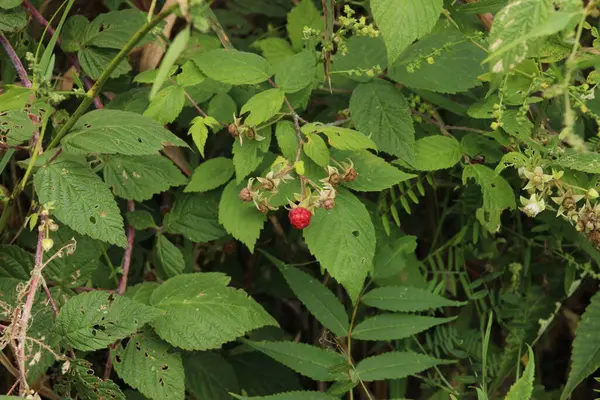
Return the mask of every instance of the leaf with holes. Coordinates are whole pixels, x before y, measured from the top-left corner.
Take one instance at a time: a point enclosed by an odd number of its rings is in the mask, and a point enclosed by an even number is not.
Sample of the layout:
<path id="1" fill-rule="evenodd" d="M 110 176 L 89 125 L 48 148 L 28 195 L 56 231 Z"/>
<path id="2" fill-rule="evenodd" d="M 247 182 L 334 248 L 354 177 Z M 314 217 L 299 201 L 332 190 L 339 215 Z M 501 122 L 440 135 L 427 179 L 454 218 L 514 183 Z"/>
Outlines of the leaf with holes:
<path id="1" fill-rule="evenodd" d="M 69 373 L 71 383 L 73 388 L 82 399 L 99 400 L 99 399 L 112 400 L 126 400 L 125 396 L 117 384 L 108 379 L 103 380 L 96 376 L 91 364 L 85 360 L 79 359 L 74 361 Z"/>
<path id="2" fill-rule="evenodd" d="M 186 183 L 187 179 L 171 161 L 161 155 L 131 156 L 127 156 L 115 154 L 104 157 L 104 166 L 103 173 L 106 184 L 110 186 L 116 195 L 129 200 L 142 201 L 150 199 L 154 195 L 166 191 L 172 186 L 179 186 Z"/>
<path id="3" fill-rule="evenodd" d="M 190 181 L 184 191 L 187 192 L 204 192 L 212 190 L 228 182 L 234 174 L 234 167 L 231 159 L 223 157 L 216 157 L 201 164 L 195 169 Z"/>
<path id="4" fill-rule="evenodd" d="M 152 293 L 150 300 L 151 305 L 166 313 L 161 317 L 153 321 L 153 326 L 159 336 L 175 346 L 188 350 L 204 350 L 216 348 L 241 336 L 247 332 L 263 326 L 272 325 L 277 326 L 277 322 L 257 303 L 242 290 L 226 287 L 231 279 L 222 273 L 197 273 L 193 274 L 183 274 L 168 280 Z"/>
<path id="5" fill-rule="evenodd" d="M 111 351 L 111 356 L 115 370 L 121 379 L 150 399 L 161 400 L 183 400 L 185 396 L 185 375 L 181 355 L 173 351 L 172 347 L 158 338 L 149 328 L 132 336 L 128 340 L 116 345 Z"/>
<path id="6" fill-rule="evenodd" d="M 86 351 L 102 349 L 112 343 L 133 333 L 142 326 L 159 316 L 160 312 L 153 308 L 117 295 L 101 291 L 82 293 L 69 299 L 65 305 L 61 308 L 56 320 L 55 328 L 57 333 L 63 337 L 66 342 L 78 349 Z"/>
<path id="7" fill-rule="evenodd" d="M 62 139 L 61 143 L 65 151 L 76 154 L 98 153 L 105 154 L 144 155 L 154 154 L 159 151 L 165 146 L 177 146 L 188 147 L 186 143 L 150 118 L 131 112 L 106 109 L 100 109 L 88 113 L 81 117 L 67 135 Z"/>
<path id="8" fill-rule="evenodd" d="M 10 146 L 19 145 L 28 140 L 31 139 L 36 129 L 36 125 L 31 120 L 27 112 L 23 110 L 11 110 L 0 113 L 0 139 L 4 136 L 6 137 L 6 141 Z"/>
<path id="9" fill-rule="evenodd" d="M 65 160 L 59 160 L 40 168 L 34 177 L 34 186 L 41 204 L 53 204 L 53 214 L 76 231 L 90 236 L 97 239 L 125 247 L 127 243 L 123 227 L 123 220 L 115 200 L 107 185 L 86 166 L 73 161 Z"/>
<path id="10" fill-rule="evenodd" d="M 366 208 L 357 197 L 347 191 L 340 190 L 337 195 L 335 207 L 329 211 L 320 209 L 316 211 L 309 226 L 304 229 L 304 238 L 310 251 L 327 271 L 340 283 L 345 287 L 352 300 L 356 301 L 363 286 L 365 278 L 372 270 L 372 263 L 375 251 L 375 231 L 368 212 Z"/>

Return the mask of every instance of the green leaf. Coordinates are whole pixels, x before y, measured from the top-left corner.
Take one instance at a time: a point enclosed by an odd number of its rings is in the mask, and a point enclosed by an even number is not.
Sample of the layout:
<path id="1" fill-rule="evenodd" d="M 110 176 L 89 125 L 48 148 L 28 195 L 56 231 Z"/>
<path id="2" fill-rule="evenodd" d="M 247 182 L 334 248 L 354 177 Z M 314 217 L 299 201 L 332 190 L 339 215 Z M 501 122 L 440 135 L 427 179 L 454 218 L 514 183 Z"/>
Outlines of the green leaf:
<path id="1" fill-rule="evenodd" d="M 160 315 L 158 310 L 120 296 L 101 291 L 82 293 L 69 299 L 65 305 L 61 308 L 56 320 L 55 328 L 57 333 L 63 337 L 69 344 L 78 349 L 86 351 L 102 349 L 110 344 L 135 332 L 142 326 Z"/>
<path id="2" fill-rule="evenodd" d="M 304 237 L 309 250 L 329 273 L 341 284 L 345 287 L 352 300 L 356 301 L 363 286 L 365 278 L 372 270 L 372 263 L 375 251 L 375 231 L 368 212 L 366 208 L 357 197 L 346 191 L 340 190 L 337 195 L 335 207 L 331 211 L 317 210 L 309 226 L 304 229 Z"/>
<path id="3" fill-rule="evenodd" d="M 140 88 L 132 89 L 117 95 L 106 107 L 106 108 L 110 109 L 133 112 L 141 115 L 147 108 L 149 104 L 148 96 L 150 88 L 146 87 L 142 87 Z"/>
<path id="4" fill-rule="evenodd" d="M 354 36 L 354 35 L 345 40 L 345 44 L 347 48 L 346 54 L 342 54 L 338 51 L 333 57 L 333 62 L 331 66 L 331 74 L 346 77 L 354 81 L 363 82 L 367 82 L 376 79 L 375 74 L 367 74 L 368 71 L 383 71 L 388 64 L 385 45 L 381 37 L 373 38 L 366 36 Z"/>
<path id="5" fill-rule="evenodd" d="M 61 40 L 61 47 L 64 52 L 77 52 L 86 44 L 84 43 L 85 37 L 85 32 L 89 23 L 88 19 L 82 15 L 73 15 L 67 19 L 64 25 Z"/>
<path id="6" fill-rule="evenodd" d="M 345 182 L 343 184 L 353 190 L 360 191 L 381 191 L 399 183 L 417 177 L 413 174 L 409 174 L 399 170 L 379 157 L 366 150 L 362 150 L 351 152 L 345 152 L 334 150 L 332 153 L 333 158 L 339 161 L 347 160 L 351 160 L 358 175 L 355 181 Z"/>
<path id="7" fill-rule="evenodd" d="M 571 367 L 567 382 L 561 395 L 561 400 L 566 400 L 580 383 L 600 367 L 600 337 L 597 333 L 600 328 L 600 291 L 592 296 L 590 304 L 586 308 L 582 315 L 573 340 L 571 359 Z"/>
<path id="8" fill-rule="evenodd" d="M 187 192 L 204 192 L 212 190 L 228 182 L 235 172 L 232 159 L 222 157 L 216 157 L 201 164 L 195 169 L 190 181 L 184 191 Z"/>
<path id="9" fill-rule="evenodd" d="M 29 100 L 34 93 L 34 90 L 32 89 L 19 86 L 9 85 L 5 85 L 4 88 L 5 91 L 0 95 L 0 113 L 8 110 L 23 109 L 25 105 L 29 103 Z"/>
<path id="10" fill-rule="evenodd" d="M 119 246 L 125 247 L 127 243 L 123 227 L 123 220 L 115 200 L 110 190 L 99 177 L 87 167 L 76 162 L 67 160 L 59 160 L 40 168 L 34 177 L 34 186 L 40 202 L 44 204 L 53 203 L 53 213 L 63 222 L 78 232 Z"/>
<path id="11" fill-rule="evenodd" d="M 125 293 L 124 296 L 134 301 L 139 302 L 145 305 L 149 305 L 149 301 L 153 291 L 157 289 L 159 285 L 157 282 L 145 282 L 129 287 Z"/>
<path id="12" fill-rule="evenodd" d="M 138 390 L 148 398 L 159 400 L 183 400 L 185 396 L 185 375 L 181 355 L 172 351 L 172 347 L 162 341 L 148 329 L 132 336 L 126 343 L 122 342 L 110 351 L 116 373 L 129 385 Z"/>
<path id="13" fill-rule="evenodd" d="M 154 154 L 165 146 L 177 146 L 188 147 L 186 143 L 150 118 L 131 112 L 106 109 L 102 109 L 89 112 L 80 118 L 71 130 L 63 139 L 61 143 L 65 151 L 76 154 L 96 153 L 107 154 L 143 155 Z"/>
<path id="14" fill-rule="evenodd" d="M 233 160 L 236 173 L 236 182 L 239 184 L 262 163 L 265 154 L 269 148 L 271 137 L 271 127 L 267 127 L 258 131 L 257 134 L 263 136 L 264 140 L 252 140 L 244 138 L 243 144 L 240 140 L 236 139 L 233 145 Z"/>
<path id="15" fill-rule="evenodd" d="M 182 185 L 186 183 L 187 179 L 171 161 L 161 155 L 133 156 L 126 156 L 115 154 L 105 157 L 103 173 L 106 184 L 109 185 L 117 196 L 130 200 L 142 201 L 150 199 L 155 194 L 163 192 L 169 189 L 169 187 Z"/>
<path id="16" fill-rule="evenodd" d="M 292 46 L 295 51 L 300 51 L 304 46 L 304 31 L 305 27 L 312 28 L 322 32 L 324 28 L 323 18 L 321 14 L 314 4 L 313 0 L 301 0 L 290 12 L 287 17 L 287 23 L 286 27 Z"/>
<path id="17" fill-rule="evenodd" d="M 448 363 L 448 361 L 442 360 L 425 355 L 411 352 L 391 352 L 366 358 L 359 362 L 355 372 L 361 380 L 366 382 L 389 379 L 400 379 L 420 372 L 440 364 Z"/>
<path id="18" fill-rule="evenodd" d="M 150 299 L 150 305 L 166 312 L 161 318 L 155 320 L 152 324 L 159 336 L 175 346 L 188 350 L 204 350 L 216 348 L 241 336 L 247 332 L 268 325 L 277 325 L 276 321 L 257 303 L 242 290 L 226 287 L 231 279 L 222 273 L 197 273 L 179 275 L 166 281 L 154 291 Z"/>
<path id="19" fill-rule="evenodd" d="M 27 112 L 23 110 L 8 110 L 10 111 L 0 112 L 0 136 L 6 136 L 6 141 L 10 146 L 19 145 L 28 140 L 31 139 L 37 127 L 30 119 Z"/>
<path id="20" fill-rule="evenodd" d="M 296 54 L 292 48 L 289 41 L 285 39 L 277 37 L 267 37 L 267 38 L 259 40 L 253 43 L 251 47 L 259 49 L 270 64 L 277 70 L 279 64 L 289 57 Z"/>
<path id="21" fill-rule="evenodd" d="M 162 60 L 150 93 L 150 99 L 153 100 L 156 94 L 157 94 L 168 77 L 170 71 L 177 59 L 182 53 L 186 47 L 190 37 L 190 29 L 188 25 L 184 29 L 179 32 L 168 48 Z M 183 96 L 182 96 L 181 102 L 183 102 Z"/>
<path id="22" fill-rule="evenodd" d="M 117 50 L 108 49 L 93 47 L 85 47 L 78 51 L 78 57 L 82 70 L 93 79 L 98 79 L 102 74 L 107 65 L 117 56 L 118 52 Z M 127 60 L 128 59 L 123 59 L 109 76 L 111 78 L 117 78 L 122 75 L 126 74 L 132 69 Z"/>
<path id="23" fill-rule="evenodd" d="M 91 364 L 85 360 L 79 359 L 74 361 L 69 373 L 73 387 L 80 398 L 92 400 L 108 399 L 115 400 L 127 400 L 119 386 L 109 379 L 103 380 L 96 376 Z"/>
<path id="24" fill-rule="evenodd" d="M 182 234 L 191 241 L 202 243 L 221 238 L 226 235 L 224 228 L 220 224 L 218 220 L 219 193 L 212 192 L 201 194 L 184 194 L 178 197 L 173 207 L 165 217 L 163 223 L 163 227 L 167 233 L 176 234 Z"/>
<path id="25" fill-rule="evenodd" d="M 467 303 L 447 299 L 423 289 L 409 286 L 386 286 L 371 290 L 362 297 L 362 302 L 366 305 L 384 310 L 407 312 L 423 311 L 448 306 L 460 306 Z"/>
<path id="26" fill-rule="evenodd" d="M 176 81 L 178 86 L 186 87 L 198 85 L 202 83 L 207 78 L 200 70 L 192 60 L 187 60 L 181 67 L 181 71 L 176 77 Z M 169 77 L 172 70 L 177 71 L 177 67 L 175 64 L 169 72 Z"/>
<path id="27" fill-rule="evenodd" d="M 218 121 L 222 123 L 229 124 L 233 122 L 234 114 L 237 114 L 237 106 L 234 100 L 228 94 L 222 93 L 217 93 L 210 101 L 207 110 L 208 115 L 212 116 Z"/>
<path id="28" fill-rule="evenodd" d="M 244 343 L 261 352 L 301 374 L 317 381 L 327 381 L 344 380 L 348 379 L 347 371 L 340 371 L 339 367 L 345 365 L 349 368 L 346 357 L 339 353 L 322 349 L 317 347 L 302 343 L 294 342 L 286 342 L 252 341 L 244 340 Z"/>
<path id="29" fill-rule="evenodd" d="M 231 400 L 230 392 L 239 392 L 239 383 L 234 369 L 220 354 L 212 352 L 194 352 L 184 357 L 184 364 L 186 379 L 186 387 L 197 399 L 227 400 Z"/>
<path id="30" fill-rule="evenodd" d="M 7 10 L 0 10 L 0 32 L 15 32 L 24 28 L 27 26 L 27 16 L 25 12 L 24 8 L 19 6 L 19 7 L 12 8 Z"/>
<path id="31" fill-rule="evenodd" d="M 238 185 L 232 180 L 224 189 L 219 206 L 219 221 L 229 233 L 248 247 L 251 252 L 254 252 L 254 247 L 266 220 L 266 215 L 260 212 L 253 203 L 244 203 L 239 197 L 240 190 L 246 186 L 245 184 Z"/>
<path id="32" fill-rule="evenodd" d="M 453 28 L 447 28 L 423 38 L 408 48 L 389 70 L 388 77 L 411 88 L 428 90 L 434 92 L 453 93 L 465 91 L 482 84 L 477 78 L 486 72 L 481 64 L 487 53 L 468 40 L 460 31 Z M 429 59 L 434 62 L 428 62 Z"/>
<path id="33" fill-rule="evenodd" d="M 31 270 L 34 265 L 34 259 L 31 253 L 28 252 L 17 246 L 4 244 L 5 245 L 0 245 L 0 278 L 5 279 L 13 279 L 19 281 L 28 281 L 31 277 Z"/>
<path id="34" fill-rule="evenodd" d="M 512 70 L 526 58 L 534 42 L 529 40 L 522 40 L 546 21 L 554 10 L 553 0 L 523 0 L 507 6 L 497 13 L 492 26 L 488 40 L 490 44 L 490 54 L 486 60 L 490 63 L 492 73 L 505 73 Z"/>
<path id="35" fill-rule="evenodd" d="M 587 173 L 596 174 L 600 174 L 600 154 L 596 153 L 578 153 L 567 150 L 564 155 L 554 162 L 558 166 L 562 168 L 567 168 Z"/>
<path id="36" fill-rule="evenodd" d="M 275 68 L 275 82 L 280 89 L 287 93 L 295 93 L 308 86 L 312 83 L 315 78 L 316 59 L 314 53 L 307 50 L 286 58 L 279 63 Z"/>
<path id="37" fill-rule="evenodd" d="M 87 24 L 83 39 L 83 43 L 88 46 L 94 46 L 119 50 L 123 48 L 138 29 L 142 27 L 146 21 L 146 15 L 139 10 L 132 8 L 123 10 L 113 11 L 98 15 L 92 22 Z"/>
<path id="38" fill-rule="evenodd" d="M 513 385 L 510 389 L 505 398 L 505 400 L 527 400 L 531 399 L 533 392 L 534 388 L 533 386 L 534 382 L 535 368 L 535 357 L 532 349 L 528 345 L 528 362 L 525 370 L 520 378 Z"/>
<path id="39" fill-rule="evenodd" d="M 415 140 L 413 122 L 408 104 L 400 90 L 390 83 L 380 80 L 371 83 L 359 85 L 353 92 L 350 102 L 350 109 L 353 120 L 360 131 L 370 136 L 380 149 L 385 152 L 400 157 L 404 160 L 409 161 L 413 159 L 413 148 Z"/>
<path id="40" fill-rule="evenodd" d="M 307 308 L 323 326 L 338 336 L 342 337 L 347 335 L 349 328 L 348 316 L 344 307 L 330 290 L 313 277 L 299 269 L 283 263 L 266 252 L 262 252 L 266 257 L 277 266 L 296 296 Z"/>
<path id="41" fill-rule="evenodd" d="M 144 115 L 154 119 L 161 124 L 164 125 L 175 121 L 181 112 L 183 108 L 185 100 L 185 91 L 183 87 L 174 85 L 171 85 L 161 90 L 152 99 L 148 107 L 143 114 Z"/>
<path id="42" fill-rule="evenodd" d="M 392 340 L 403 339 L 424 331 L 434 326 L 452 321 L 456 317 L 446 318 L 436 318 L 432 317 L 406 314 L 382 314 L 368 318 L 357 325 L 352 332 L 352 337 L 356 339 L 376 341 L 381 340 Z"/>
<path id="43" fill-rule="evenodd" d="M 276 88 L 272 88 L 257 94 L 250 98 L 242 107 L 240 113 L 241 114 L 250 113 L 244 120 L 244 124 L 253 127 L 267 121 L 275 115 L 282 107 L 285 95 L 281 89 Z"/>
<path id="44" fill-rule="evenodd" d="M 3 9 L 11 9 L 16 7 L 22 4 L 23 0 L 0 0 L 0 8 Z"/>
<path id="45" fill-rule="evenodd" d="M 324 140 L 317 134 L 310 134 L 306 136 L 306 141 L 303 146 L 304 153 L 318 165 L 325 168 L 330 164 L 330 152 Z"/>
<path id="46" fill-rule="evenodd" d="M 153 83 L 157 79 L 158 69 L 149 70 L 143 71 L 139 73 L 134 77 L 133 82 L 140 83 L 149 83 L 147 84 Z M 178 71 L 179 67 L 175 65 L 169 70 L 167 76 L 170 77 Z M 194 63 L 194 67 L 197 68 Z M 179 75 L 176 77 L 179 78 Z M 149 94 L 148 97 L 149 99 Z"/>
<path id="47" fill-rule="evenodd" d="M 156 254 L 161 273 L 164 277 L 169 278 L 181 274 L 185 267 L 185 263 L 183 255 L 179 248 L 170 241 L 162 234 L 158 234 L 156 237 Z"/>
<path id="48" fill-rule="evenodd" d="M 460 144 L 455 138 L 437 135 L 425 137 L 415 142 L 415 155 L 413 165 L 417 170 L 424 171 L 431 171 L 450 168 L 459 162 L 462 156 Z"/>
<path id="49" fill-rule="evenodd" d="M 262 353 L 258 352 L 241 352 L 238 354 L 232 354 L 228 359 L 235 371 L 238 378 L 240 389 L 244 391 L 249 395 L 267 395 L 292 390 L 301 390 L 302 387 L 300 383 L 298 374 L 276 361 Z"/>
<path id="50" fill-rule="evenodd" d="M 477 210 L 476 215 L 480 223 L 484 226 L 491 232 L 497 232 L 500 226 L 500 217 L 502 212 L 506 209 L 516 209 L 515 195 L 511 187 L 505 179 L 498 175 L 491 169 L 485 166 L 477 164 L 469 164 L 463 171 L 463 184 L 467 183 L 471 177 L 482 188 L 483 196 L 483 206 Z"/>
<path id="51" fill-rule="evenodd" d="M 203 73 L 214 80 L 225 83 L 235 85 L 251 85 L 260 83 L 265 81 L 273 75 L 273 70 L 269 63 L 259 55 L 235 50 L 218 49 L 202 53 L 192 59 Z"/>
<path id="52" fill-rule="evenodd" d="M 307 136 L 312 133 L 323 133 L 328 137 L 328 141 L 331 146 L 343 150 L 377 149 L 376 144 L 367 136 L 360 132 L 351 129 L 334 126 L 329 126 L 316 123 L 310 123 L 305 125 L 301 128 L 302 132 Z"/>
<path id="53" fill-rule="evenodd" d="M 231 394 L 236 398 L 242 400 L 335 400 L 336 398 L 331 396 L 326 393 L 313 391 L 292 391 L 294 392 L 279 393 L 274 395 L 253 397 L 235 395 Z"/>
<path id="54" fill-rule="evenodd" d="M 209 127 L 214 130 L 219 123 L 211 117 L 204 117 L 198 116 L 193 119 L 189 128 L 188 135 L 192 134 L 192 138 L 201 155 L 204 157 L 204 148 L 208 137 L 209 131 Z"/>
<path id="55" fill-rule="evenodd" d="M 506 6 L 509 0 L 480 0 L 477 2 L 458 5 L 457 10 L 461 13 L 469 14 L 496 13 Z"/>
<path id="56" fill-rule="evenodd" d="M 376 23 L 381 33 L 386 44 L 389 63 L 392 65 L 401 54 L 412 42 L 430 32 L 435 25 L 438 19 L 443 6 L 443 0 L 372 0 L 371 5 L 371 9 Z"/>

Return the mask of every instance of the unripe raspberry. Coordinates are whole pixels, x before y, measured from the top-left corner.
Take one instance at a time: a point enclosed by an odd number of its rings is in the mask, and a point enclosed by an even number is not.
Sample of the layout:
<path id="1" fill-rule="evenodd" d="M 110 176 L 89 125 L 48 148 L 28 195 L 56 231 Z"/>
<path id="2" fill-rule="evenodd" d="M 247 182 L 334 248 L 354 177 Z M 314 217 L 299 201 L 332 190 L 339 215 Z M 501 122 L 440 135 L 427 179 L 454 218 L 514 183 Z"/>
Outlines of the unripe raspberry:
<path id="1" fill-rule="evenodd" d="M 42 246 L 43 248 L 46 252 L 52 249 L 54 243 L 52 238 L 44 238 L 42 241 Z"/>
<path id="2" fill-rule="evenodd" d="M 344 180 L 347 182 L 355 181 L 358 176 L 358 174 L 354 168 L 350 168 L 346 173 L 344 177 Z"/>
<path id="3" fill-rule="evenodd" d="M 249 202 L 253 200 L 253 198 L 251 192 L 248 188 L 244 188 L 240 191 L 239 196 L 239 198 L 245 202 Z"/>
<path id="4" fill-rule="evenodd" d="M 335 205 L 335 200 L 333 199 L 327 199 L 323 201 L 322 206 L 325 210 L 331 210 Z"/>
<path id="5" fill-rule="evenodd" d="M 302 229 L 306 227 L 310 224 L 312 213 L 307 209 L 303 207 L 296 207 L 289 212 L 289 219 L 292 226 L 297 229 Z"/>

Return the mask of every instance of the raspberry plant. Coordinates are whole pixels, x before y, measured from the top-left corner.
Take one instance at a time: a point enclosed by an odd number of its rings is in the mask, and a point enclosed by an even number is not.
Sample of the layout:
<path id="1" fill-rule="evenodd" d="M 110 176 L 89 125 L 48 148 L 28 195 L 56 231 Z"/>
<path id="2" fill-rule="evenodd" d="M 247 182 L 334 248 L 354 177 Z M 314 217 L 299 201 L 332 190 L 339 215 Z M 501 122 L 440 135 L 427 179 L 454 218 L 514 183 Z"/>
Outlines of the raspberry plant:
<path id="1" fill-rule="evenodd" d="M 597 289 L 600 259 L 600 102 L 596 99 L 600 45 L 598 0 L 235 0 L 199 0 L 0 0 L 0 378 L 0 398 L 61 399 L 243 400 L 412 399 L 590 399 L 598 390 L 600 298 Z"/>

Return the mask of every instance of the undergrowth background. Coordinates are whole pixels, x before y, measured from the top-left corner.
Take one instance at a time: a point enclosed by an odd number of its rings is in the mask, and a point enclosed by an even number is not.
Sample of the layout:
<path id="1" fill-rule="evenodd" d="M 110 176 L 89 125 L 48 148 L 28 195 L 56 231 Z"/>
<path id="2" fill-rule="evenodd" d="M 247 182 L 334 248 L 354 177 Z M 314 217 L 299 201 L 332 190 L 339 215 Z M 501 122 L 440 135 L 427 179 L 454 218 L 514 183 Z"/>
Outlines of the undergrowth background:
<path id="1" fill-rule="evenodd" d="M 600 275 L 599 100 L 595 97 L 600 59 L 597 0 L 235 0 L 206 2 L 201 0 L 0 0 L 0 365 L 0 394 L 48 399 L 235 399 L 296 400 L 359 399 L 592 399 L 598 384 L 594 378 L 600 363 Z"/>

